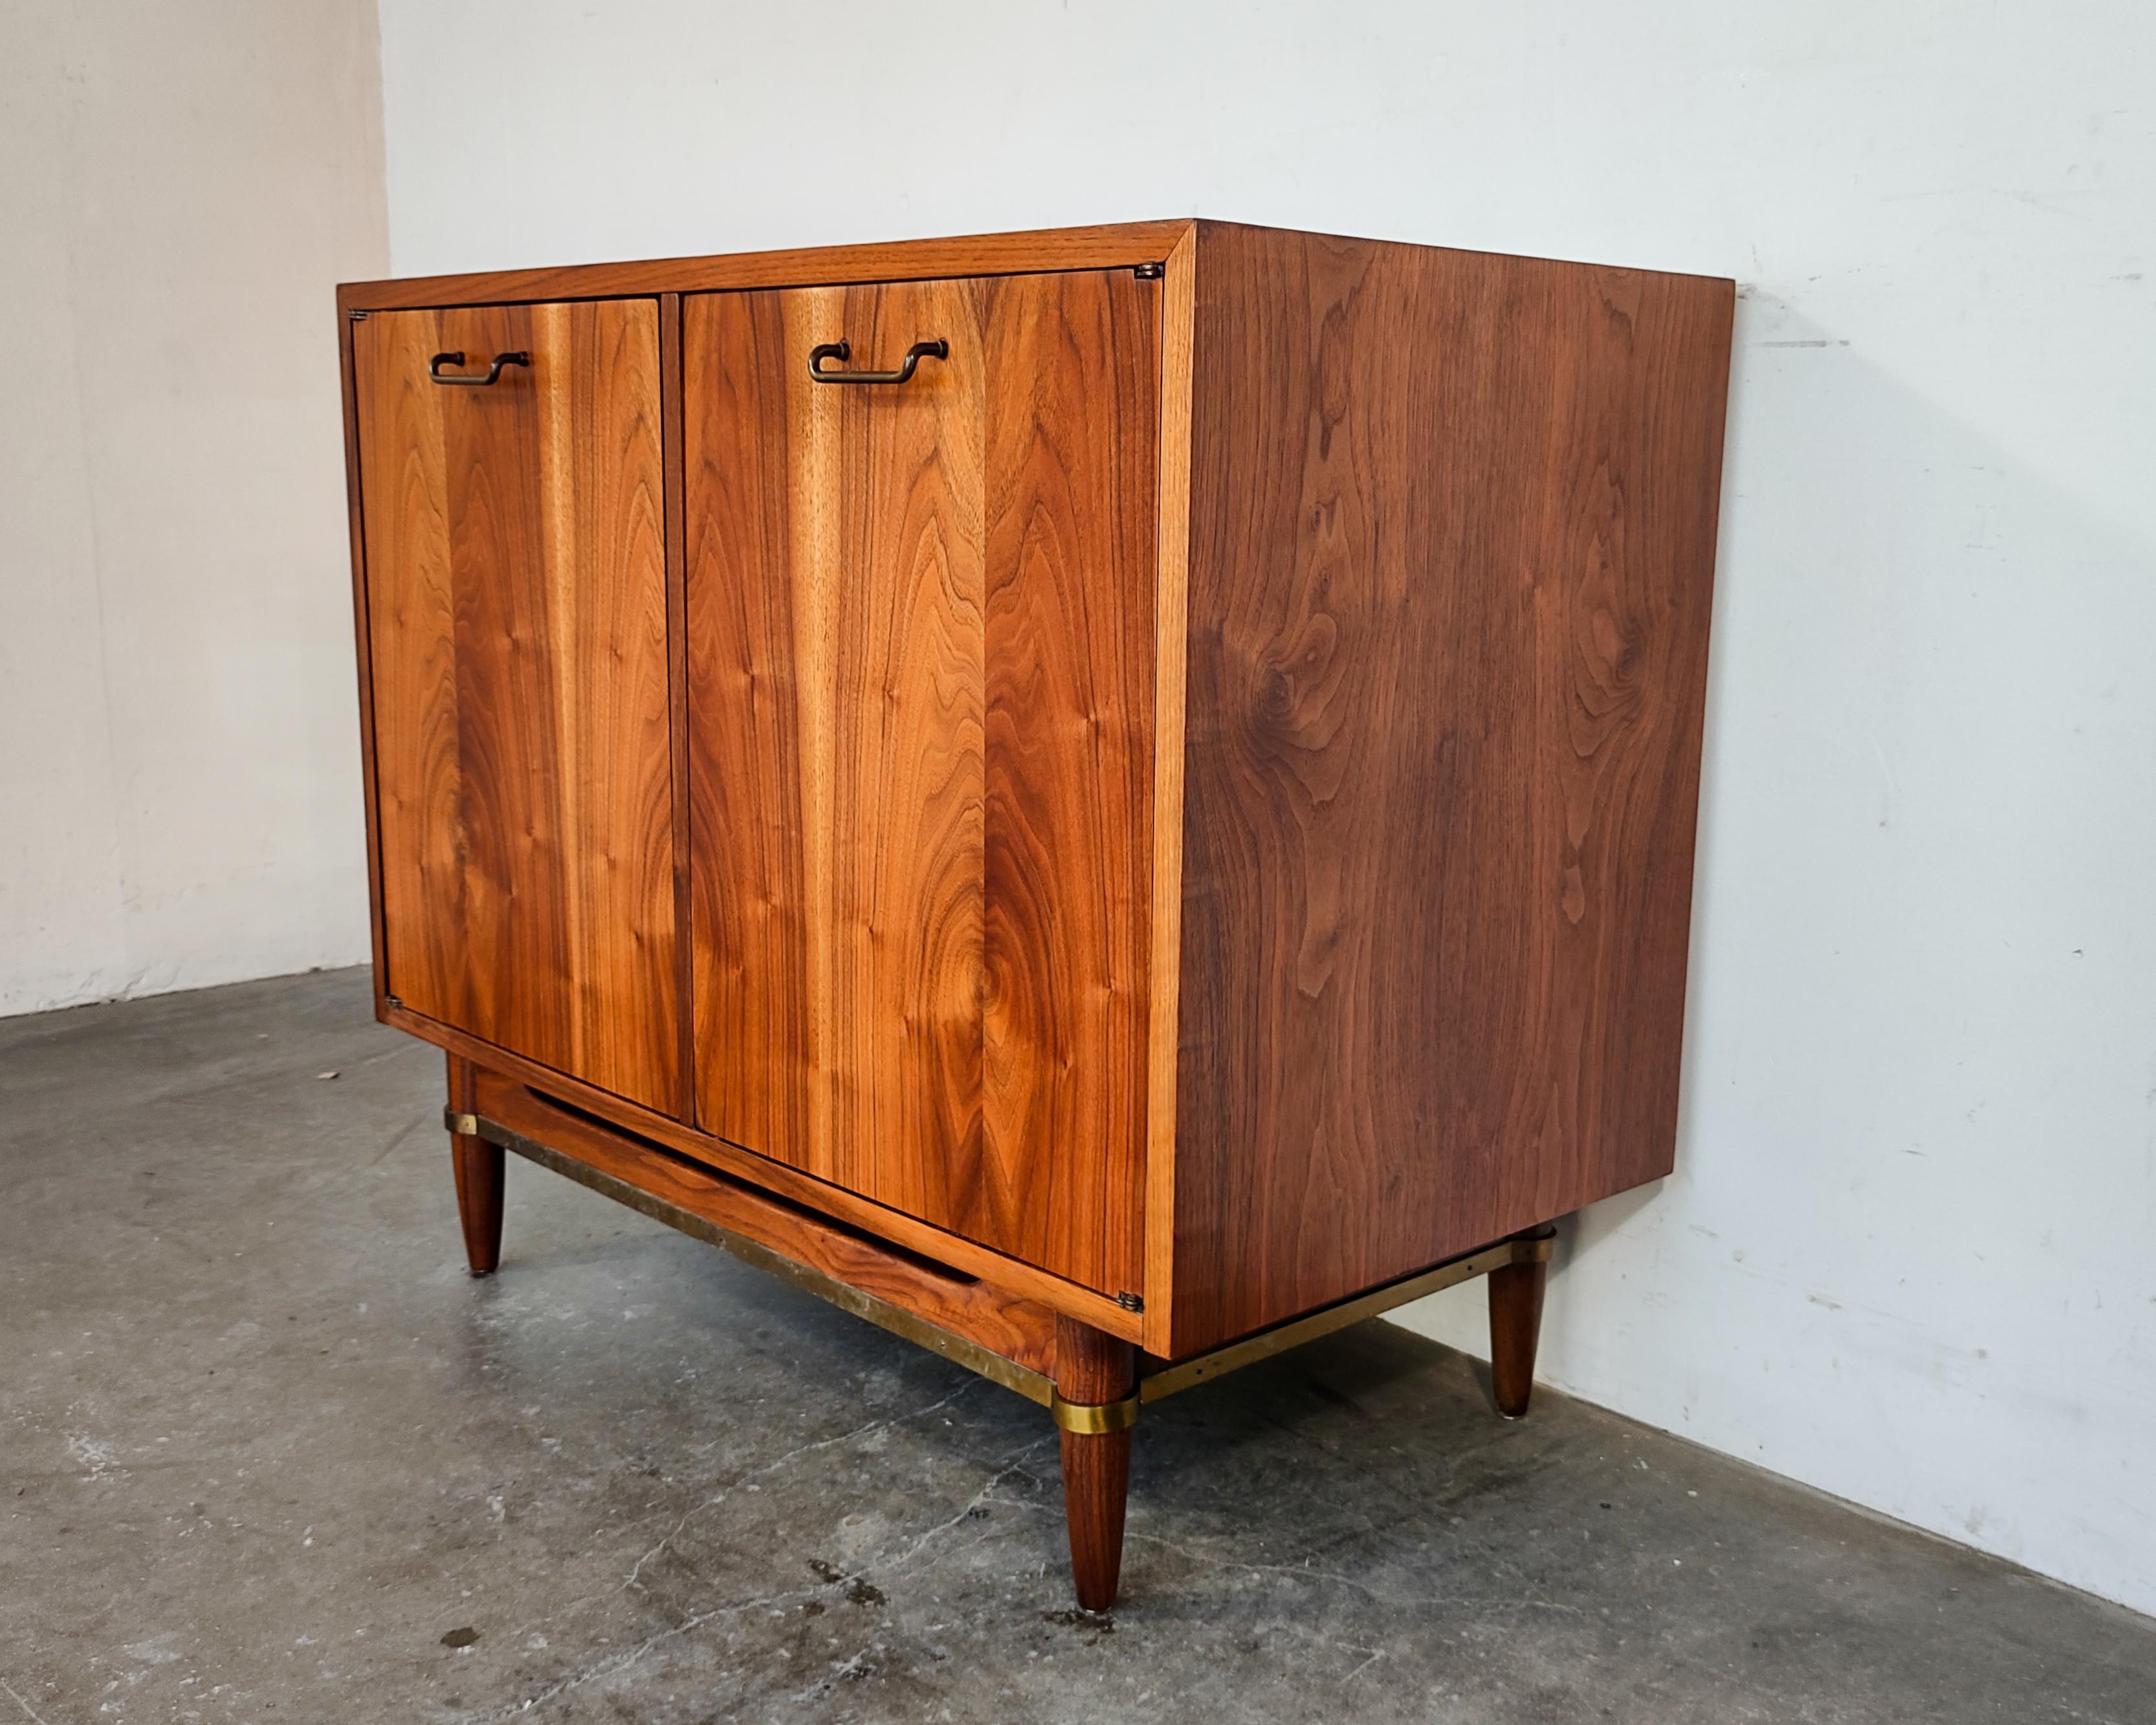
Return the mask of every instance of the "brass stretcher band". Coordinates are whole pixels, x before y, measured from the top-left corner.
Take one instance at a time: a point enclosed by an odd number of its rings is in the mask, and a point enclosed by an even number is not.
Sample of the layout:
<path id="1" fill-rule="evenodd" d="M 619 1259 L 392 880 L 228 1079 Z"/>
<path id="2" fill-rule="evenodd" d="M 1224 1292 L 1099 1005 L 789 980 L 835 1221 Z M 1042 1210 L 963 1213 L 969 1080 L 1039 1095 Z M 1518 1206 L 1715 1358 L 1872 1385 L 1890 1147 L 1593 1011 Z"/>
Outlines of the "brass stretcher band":
<path id="1" fill-rule="evenodd" d="M 1080 1435 L 1104 1435 L 1128 1430 L 1135 1424 L 1142 1403 L 1154 1401 L 1380 1314 L 1422 1296 L 1508 1266 L 1549 1260 L 1555 1229 L 1545 1225 L 1196 1356 L 1161 1366 L 1142 1377 L 1132 1395 L 1107 1404 L 1070 1404 L 1056 1394 L 1052 1378 L 879 1298 L 823 1274 L 628 1183 L 475 1114 L 445 1107 L 443 1123 L 453 1133 L 480 1137 L 531 1159 L 654 1219 L 716 1245 L 886 1330 L 920 1344 L 1049 1409 L 1060 1429 Z"/>
<path id="2" fill-rule="evenodd" d="M 1064 1430 L 1080 1435 L 1105 1435 L 1129 1430 L 1137 1422 L 1140 1404 L 1140 1395 L 1134 1394 L 1120 1400 L 1104 1404 L 1070 1403 L 1056 1394 L 1050 1403 L 1050 1410 L 1057 1425 Z"/>

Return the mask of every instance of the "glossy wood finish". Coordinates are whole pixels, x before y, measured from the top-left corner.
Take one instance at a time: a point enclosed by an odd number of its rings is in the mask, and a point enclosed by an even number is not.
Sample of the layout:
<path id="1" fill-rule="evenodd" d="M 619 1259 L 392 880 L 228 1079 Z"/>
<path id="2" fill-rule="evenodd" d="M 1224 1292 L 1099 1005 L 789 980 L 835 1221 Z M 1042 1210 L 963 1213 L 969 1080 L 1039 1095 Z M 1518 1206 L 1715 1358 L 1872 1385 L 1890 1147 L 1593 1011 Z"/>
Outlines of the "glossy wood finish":
<path id="1" fill-rule="evenodd" d="M 640 1103 L 672 1109 L 680 1101 L 659 336 L 653 301 L 619 301 L 376 314 L 353 328 L 385 991 L 415 1012 Z M 482 389 L 430 382 L 430 355 L 462 350 L 481 365 L 498 352 L 528 351 L 531 362 Z"/>
<path id="2" fill-rule="evenodd" d="M 1152 1350 L 1185 1353 L 1350 1294 L 1668 1172 L 1674 1142 L 1697 786 L 1732 289 L 1722 281 L 1201 223 L 1196 242 L 1173 1312 L 1149 1313 Z"/>
<path id="3" fill-rule="evenodd" d="M 1147 1093 L 1146 1277 L 1152 1291 L 1144 1339 L 1148 1350 L 1164 1355 L 1173 1341 L 1177 1164 L 1176 1099 L 1179 1073 L 1181 943 L 1189 552 L 1189 485 L 1194 436 L 1191 381 L 1195 318 L 1196 231 L 1181 237 L 1166 261 L 1162 286 L 1162 372 L 1157 510 L 1154 754 Z"/>
<path id="4" fill-rule="evenodd" d="M 1081 1607 L 1101 1613 L 1113 1607 L 1118 1589 L 1126 1518 L 1132 1430 L 1085 1435 L 1065 1430 L 1059 1432 L 1068 1533 L 1074 1583 Z M 1131 1345 L 1065 1317 L 1057 1322 L 1056 1392 L 1067 1403 L 1094 1404 L 1117 1402 L 1132 1394 L 1136 1386 L 1136 1355 Z"/>
<path id="5" fill-rule="evenodd" d="M 1141 1291 L 1150 899 L 1159 286 L 1121 270 L 690 297 L 684 301 L 689 723 L 698 1124 L 712 1133 L 1106 1295 Z M 943 338 L 950 351 L 899 387 L 816 385 L 805 371 L 810 347 L 844 338 L 855 368 L 889 367 L 916 340 Z"/>
<path id="6" fill-rule="evenodd" d="M 1503 1266 L 1491 1272 L 1486 1280 L 1491 1334 L 1493 1398 L 1501 1414 L 1508 1418 L 1522 1418 L 1529 1409 L 1548 1268 L 1547 1259 Z"/>
<path id="7" fill-rule="evenodd" d="M 1050 1308 L 1009 1290 L 908 1253 L 668 1152 L 664 1147 L 610 1127 L 499 1074 L 480 1069 L 473 1091 L 475 1112 L 842 1283 L 871 1295 L 1038 1372 L 1055 1370 L 1055 1316 Z"/>
<path id="8" fill-rule="evenodd" d="M 451 1161 L 460 1222 L 470 1274 L 476 1277 L 491 1274 L 498 1268 L 503 1224 L 505 1170 L 503 1153 L 499 1147 L 470 1134 L 451 1132 Z M 449 1106 L 467 1113 L 473 1106 L 475 1071 L 470 1062 L 451 1054 L 446 1059 Z"/>
<path id="9" fill-rule="evenodd" d="M 1037 234 L 351 285 L 344 352 L 379 1016 L 449 1050 L 451 1096 L 632 1203 L 654 1198 L 1054 1378 L 1069 1403 L 1113 1403 L 1132 1392 L 1137 1350 L 1172 1362 L 1327 1308 L 1668 1171 L 1673 1142 L 1731 283 L 1183 221 Z M 1061 1435 L 1074 1574 L 1088 1609 L 1115 1599 L 1131 1446 L 1128 1433 Z M 1546 1266 L 1502 1267 L 1490 1283 L 1495 1399 L 1514 1416 L 1529 1402 Z M 459 1137 L 454 1158 L 473 1270 L 499 1256 L 501 1152 Z M 853 368 L 888 368 L 918 339 L 951 343 L 899 388 L 814 385 L 808 348 L 844 336 Z M 429 385 L 429 354 L 533 352 L 485 391 Z"/>
<path id="10" fill-rule="evenodd" d="M 1126 268 L 1162 262 L 1194 225 L 1183 218 L 1081 228 L 628 262 L 613 262 L 352 283 L 337 289 L 340 311 L 595 298 Z"/>
<path id="11" fill-rule="evenodd" d="M 453 278 L 341 290 L 346 307 L 487 300 L 405 330 L 380 311 L 347 329 L 347 383 L 366 746 L 372 751 L 380 1015 L 704 1162 L 1174 1358 L 1337 1300 L 1662 1173 L 1670 1161 L 1730 284 L 1183 221 L 1038 234 Z M 574 703 L 622 729 L 588 774 L 560 771 L 564 667 L 523 655 L 513 624 L 565 495 L 580 544 L 610 532 L 649 628 L 633 678 L 596 650 L 571 671 L 671 691 L 660 712 L 632 696 Z M 557 956 L 577 857 L 555 838 L 450 868 L 440 835 L 474 810 L 626 770 L 647 828 L 604 875 L 658 919 L 620 918 L 599 968 L 639 977 L 626 1016 Z M 547 329 L 617 316 L 635 324 L 633 388 L 583 371 L 584 426 L 633 425 L 614 454 L 486 420 L 454 462 L 445 408 L 526 390 L 413 392 L 428 351 L 548 346 Z M 969 336 L 900 390 L 818 388 L 803 371 L 809 338 L 847 334 L 860 366 L 889 364 L 931 314 Z M 607 466 L 639 474 L 627 533 L 580 516 L 581 480 Z M 574 1046 L 567 1019 L 636 1049 L 632 1080 Z M 458 589 L 474 543 L 499 563 L 505 592 Z M 501 927 L 511 879 L 537 963 Z M 449 507 L 456 474 L 487 478 L 481 508 Z M 489 716 L 537 709 L 536 745 Z M 465 941 L 469 900 L 497 916 Z"/>
<path id="12" fill-rule="evenodd" d="M 693 1121 L 695 1111 L 695 1057 L 690 944 L 685 935 L 690 924 L 690 838 L 685 653 L 686 624 L 683 515 L 683 441 L 680 295 L 667 293 L 659 301 L 662 446 L 664 468 L 670 814 L 673 870 L 677 1086 L 675 1110 L 684 1122 Z"/>

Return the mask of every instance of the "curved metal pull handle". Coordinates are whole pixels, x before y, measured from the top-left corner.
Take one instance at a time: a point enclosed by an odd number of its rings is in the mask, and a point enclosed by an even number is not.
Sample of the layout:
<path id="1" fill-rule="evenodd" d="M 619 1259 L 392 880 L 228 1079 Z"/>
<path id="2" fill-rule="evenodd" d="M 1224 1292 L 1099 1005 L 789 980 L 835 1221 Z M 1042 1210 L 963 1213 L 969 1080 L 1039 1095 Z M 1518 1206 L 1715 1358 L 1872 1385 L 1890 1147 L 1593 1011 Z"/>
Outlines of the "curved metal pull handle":
<path id="1" fill-rule="evenodd" d="M 948 359 L 948 342 L 941 339 L 917 341 L 908 350 L 899 369 L 884 372 L 864 371 L 833 372 L 821 368 L 826 357 L 843 362 L 850 357 L 850 344 L 844 338 L 835 342 L 819 345 L 812 349 L 808 359 L 810 377 L 819 383 L 861 384 L 901 384 L 911 379 L 921 358 Z"/>
<path id="2" fill-rule="evenodd" d="M 465 354 L 460 351 L 436 353 L 429 361 L 429 377 L 438 384 L 485 388 L 496 382 L 506 366 L 530 367 L 529 352 L 511 352 L 496 354 L 485 375 L 445 373 L 440 368 L 445 364 L 461 367 L 465 362 Z"/>

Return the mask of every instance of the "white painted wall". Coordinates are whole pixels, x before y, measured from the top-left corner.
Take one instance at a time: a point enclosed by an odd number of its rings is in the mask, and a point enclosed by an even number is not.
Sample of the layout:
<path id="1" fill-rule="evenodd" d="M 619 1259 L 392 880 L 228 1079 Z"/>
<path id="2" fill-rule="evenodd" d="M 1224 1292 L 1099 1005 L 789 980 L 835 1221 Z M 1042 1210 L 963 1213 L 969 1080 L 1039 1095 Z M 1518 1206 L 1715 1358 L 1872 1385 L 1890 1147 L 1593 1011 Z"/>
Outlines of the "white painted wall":
<path id="1" fill-rule="evenodd" d="M 366 895 L 332 285 L 386 269 L 376 22 L 371 0 L 75 0 L 71 5 L 0 8 L 0 1014 L 357 961 L 367 954 Z"/>
<path id="2" fill-rule="evenodd" d="M 391 240 L 400 272 L 1026 227 L 1179 212 L 1738 275 L 1743 282 L 1679 1175 L 1587 1218 L 1553 1286 L 1545 1375 L 1578 1394 L 2107 1594 L 2156 1609 L 2156 680 L 2146 668 L 2156 617 L 2156 15 L 2123 0 L 1964 6 L 1828 0 L 1802 8 L 1344 3 L 711 5 L 704 0 L 382 0 Z M 384 268 L 373 14 L 365 0 L 86 0 L 0 16 L 0 1012 L 360 959 L 367 938 L 330 285 Z M 1412 1315 L 1430 1334 L 1476 1343 L 1480 1296 L 1469 1291 Z"/>
<path id="3" fill-rule="evenodd" d="M 1180 212 L 1736 275 L 1743 280 L 1680 1173 L 1589 1216 L 1558 1271 L 1543 1358 L 1557 1385 L 2125 1601 L 2156 1609 L 2156 15 L 2134 3 L 1589 4 L 711 4 L 706 0 L 381 0 L 393 257 L 400 273 L 1026 227 Z M 192 108 L 144 65 L 200 80 L 206 69 L 176 43 L 124 71 L 87 55 L 48 96 L 78 182 L 33 190 L 37 255 L 10 254 L 41 336 L 24 358 L 54 409 L 25 543 L 61 578 L 12 598 L 56 644 L 27 665 L 54 712 L 8 693 L 8 783 L 34 768 L 105 890 L 79 909 L 113 954 L 229 949 L 250 921 L 309 930 L 323 956 L 358 952 L 358 863 L 321 288 L 364 267 L 365 196 L 338 170 L 334 218 L 246 152 L 219 168 L 279 201 L 247 213 L 79 102 L 84 77 L 173 124 Z M 257 870 L 163 863 L 139 840 L 220 749 L 245 784 L 198 818 L 254 846 Z M 273 433 L 307 454 L 288 471 L 306 500 L 264 526 L 230 486 Z M 289 97 L 272 135 L 318 162 L 359 149 L 347 105 Z M 109 280 L 139 225 L 185 244 L 151 283 Z M 1468 1297 L 1426 1306 L 1412 1322 L 1472 1344 L 1480 1315 Z M 218 244 L 161 211 L 146 183 L 214 208 Z M 335 914 L 275 860 L 319 849 Z M 143 328 L 177 273 L 195 311 Z M 150 461 L 150 494 L 121 501 L 111 485 L 131 461 Z M 247 571 L 208 581 L 201 547 L 231 547 Z M 188 389 L 218 401 L 212 418 L 181 418 Z M 99 957 L 84 988 L 140 960 Z"/>
<path id="4" fill-rule="evenodd" d="M 1854 0 L 1771 8 L 1695 3 L 1047 3 L 711 5 L 708 0 L 382 0 L 393 264 L 414 272 L 978 231 L 1179 213 L 1734 275 L 1743 283 L 1726 501 L 1680 1174 L 1590 1215 L 1558 1271 L 1545 1332 L 1547 1378 L 1597 1401 L 2147 1609 L 2156 1609 L 2156 13 L 2129 0 L 2010 0 L 1986 7 Z M 1480 1293 L 1424 1306 L 1416 1327 L 1476 1345 Z"/>

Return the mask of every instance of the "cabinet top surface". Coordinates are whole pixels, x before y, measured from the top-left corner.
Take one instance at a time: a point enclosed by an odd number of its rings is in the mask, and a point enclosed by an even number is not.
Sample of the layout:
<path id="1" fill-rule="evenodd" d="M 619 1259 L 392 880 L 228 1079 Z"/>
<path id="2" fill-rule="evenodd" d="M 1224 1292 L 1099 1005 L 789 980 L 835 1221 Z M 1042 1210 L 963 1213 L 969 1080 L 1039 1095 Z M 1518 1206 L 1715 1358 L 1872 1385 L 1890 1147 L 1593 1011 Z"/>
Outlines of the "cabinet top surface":
<path id="1" fill-rule="evenodd" d="M 1234 225 L 1185 218 L 1070 228 L 632 261 L 536 267 L 348 283 L 337 289 L 340 313 L 473 304 L 830 285 L 969 275 L 993 275 L 1115 268 L 1166 262 L 1176 247 L 1205 228 Z"/>

